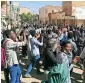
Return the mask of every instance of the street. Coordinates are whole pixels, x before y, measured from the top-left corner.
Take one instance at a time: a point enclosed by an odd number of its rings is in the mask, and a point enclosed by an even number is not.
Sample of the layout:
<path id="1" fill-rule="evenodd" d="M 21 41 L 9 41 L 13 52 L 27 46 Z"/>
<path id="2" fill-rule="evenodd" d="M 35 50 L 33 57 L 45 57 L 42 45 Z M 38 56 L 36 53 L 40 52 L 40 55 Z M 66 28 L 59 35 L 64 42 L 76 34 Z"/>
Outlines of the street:
<path id="1" fill-rule="evenodd" d="M 26 65 L 27 61 L 27 58 L 23 59 L 25 58 L 23 58 L 20 64 L 20 66 L 22 70 L 21 82 L 24 83 L 41 83 L 42 80 L 46 80 L 46 74 L 41 75 L 37 75 L 36 72 L 36 68 L 34 66 L 32 73 L 31 72 L 32 78 L 24 78 L 24 76 L 26 72 L 27 68 L 26 70 L 27 63 Z M 79 68 L 80 67 L 75 65 L 73 69 L 73 72 L 71 77 L 72 81 L 72 83 L 82 83 L 81 75 L 83 71 Z M 1 73 L 1 82 L 4 83 L 5 83 L 4 74 L 3 70 Z M 43 69 L 40 70 L 43 72 Z"/>

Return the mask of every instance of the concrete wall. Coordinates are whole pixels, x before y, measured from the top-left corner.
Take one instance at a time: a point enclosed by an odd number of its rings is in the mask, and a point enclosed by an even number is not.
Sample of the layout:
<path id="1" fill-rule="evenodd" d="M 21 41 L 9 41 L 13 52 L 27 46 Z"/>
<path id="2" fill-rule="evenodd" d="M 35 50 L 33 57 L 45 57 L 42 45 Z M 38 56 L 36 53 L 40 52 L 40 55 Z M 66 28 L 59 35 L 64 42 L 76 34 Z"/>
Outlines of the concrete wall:
<path id="1" fill-rule="evenodd" d="M 20 8 L 20 10 L 19 14 L 25 13 L 26 14 L 30 12 L 30 9 L 28 8 Z"/>
<path id="2" fill-rule="evenodd" d="M 85 6 L 85 1 L 72 1 L 72 6 L 77 6 L 75 7 L 79 6 L 77 7 L 81 6 Z"/>
<path id="3" fill-rule="evenodd" d="M 55 13 L 49 13 L 48 17 L 49 15 L 49 23 L 54 24 L 52 23 L 57 24 L 57 14 Z"/>
<path id="4" fill-rule="evenodd" d="M 49 21 L 48 13 L 49 14 L 50 12 L 51 14 L 54 9 L 56 12 L 63 10 L 62 9 L 62 7 L 58 6 L 46 5 L 48 6 L 43 7 L 39 9 L 39 20 L 43 21 L 41 22 Z"/>
<path id="5" fill-rule="evenodd" d="M 1 1 L 1 9 L 3 5 L 7 3 L 7 1 Z"/>
<path id="6" fill-rule="evenodd" d="M 75 24 L 77 24 L 78 27 L 81 27 L 82 23 L 85 28 L 85 20 L 77 20 L 76 19 Z"/>
<path id="7" fill-rule="evenodd" d="M 56 25 L 57 24 L 63 23 L 63 27 L 64 26 L 71 24 L 75 25 L 75 18 L 70 16 L 65 16 L 65 12 L 60 12 L 62 13 L 49 13 L 49 23 L 53 23 L 53 21 Z"/>
<path id="8" fill-rule="evenodd" d="M 66 15 L 70 15 L 74 16 L 75 15 L 75 11 L 76 7 L 85 7 L 85 1 L 63 1 L 62 6 L 63 11 L 66 12 Z"/>
<path id="9" fill-rule="evenodd" d="M 63 12 L 65 12 L 65 15 L 70 15 L 71 17 L 72 11 L 72 1 L 63 1 L 62 6 Z"/>
<path id="10" fill-rule="evenodd" d="M 1 8 L 1 16 L 6 16 L 6 4 L 3 4 Z"/>

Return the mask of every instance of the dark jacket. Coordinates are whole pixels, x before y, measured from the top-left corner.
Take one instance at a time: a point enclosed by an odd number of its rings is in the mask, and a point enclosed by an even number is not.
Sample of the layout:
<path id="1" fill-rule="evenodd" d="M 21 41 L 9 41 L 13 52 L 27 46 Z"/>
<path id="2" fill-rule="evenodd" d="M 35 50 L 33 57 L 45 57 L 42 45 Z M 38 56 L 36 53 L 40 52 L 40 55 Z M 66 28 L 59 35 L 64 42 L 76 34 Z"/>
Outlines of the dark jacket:
<path id="1" fill-rule="evenodd" d="M 57 63 L 56 54 L 57 53 L 53 52 L 51 48 L 46 48 L 45 52 L 44 61 L 45 62 L 44 65 L 44 69 L 48 69 L 52 67 Z"/>

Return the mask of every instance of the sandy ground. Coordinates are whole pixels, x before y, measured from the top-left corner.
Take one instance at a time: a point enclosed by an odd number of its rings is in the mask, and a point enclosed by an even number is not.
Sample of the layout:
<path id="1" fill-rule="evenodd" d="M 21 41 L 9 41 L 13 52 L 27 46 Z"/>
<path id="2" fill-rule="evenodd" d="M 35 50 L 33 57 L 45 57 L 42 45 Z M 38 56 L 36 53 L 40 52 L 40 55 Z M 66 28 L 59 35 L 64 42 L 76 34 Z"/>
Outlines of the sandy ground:
<path id="1" fill-rule="evenodd" d="M 31 74 L 32 78 L 24 78 L 24 76 L 26 72 L 27 67 L 26 62 L 27 64 L 27 59 L 23 59 L 20 63 L 20 66 L 22 70 L 21 82 L 24 83 L 41 83 L 42 80 L 46 80 L 47 75 L 45 74 L 41 75 L 37 75 L 36 72 L 36 68 L 33 68 L 32 73 Z M 81 75 L 83 71 L 77 66 L 76 65 L 73 69 L 73 72 L 71 77 L 72 81 L 72 83 L 82 83 Z M 2 72 L 1 70 L 1 83 L 5 83 L 4 74 L 3 70 Z M 44 72 L 42 68 L 41 70 L 43 72 Z M 24 63 L 24 64 L 23 65 L 23 63 Z"/>

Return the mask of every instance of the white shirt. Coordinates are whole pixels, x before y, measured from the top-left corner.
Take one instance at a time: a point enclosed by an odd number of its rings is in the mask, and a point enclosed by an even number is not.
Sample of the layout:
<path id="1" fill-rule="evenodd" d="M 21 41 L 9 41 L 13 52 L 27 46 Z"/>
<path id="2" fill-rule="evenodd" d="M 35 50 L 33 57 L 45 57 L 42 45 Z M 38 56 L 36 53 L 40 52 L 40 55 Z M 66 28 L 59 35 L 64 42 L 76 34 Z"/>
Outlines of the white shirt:
<path id="1" fill-rule="evenodd" d="M 31 50 L 31 45 L 30 40 L 32 37 L 30 34 L 28 37 L 28 48 L 30 52 Z"/>
<path id="2" fill-rule="evenodd" d="M 6 57 L 5 68 L 13 66 L 14 64 L 18 64 L 17 53 L 17 47 L 22 46 L 26 45 L 25 44 L 24 40 L 23 42 L 15 42 L 11 39 L 7 38 L 5 42 L 7 41 L 6 45 L 5 46 Z"/>

